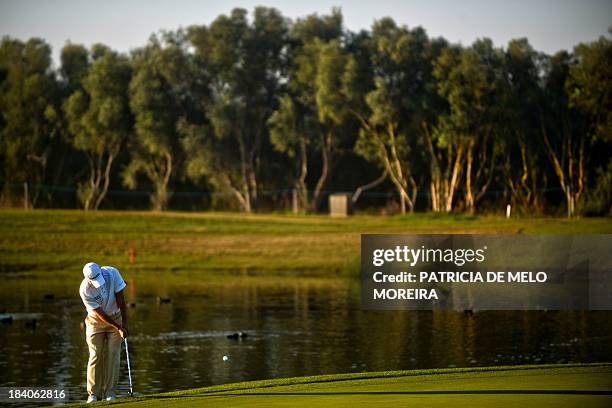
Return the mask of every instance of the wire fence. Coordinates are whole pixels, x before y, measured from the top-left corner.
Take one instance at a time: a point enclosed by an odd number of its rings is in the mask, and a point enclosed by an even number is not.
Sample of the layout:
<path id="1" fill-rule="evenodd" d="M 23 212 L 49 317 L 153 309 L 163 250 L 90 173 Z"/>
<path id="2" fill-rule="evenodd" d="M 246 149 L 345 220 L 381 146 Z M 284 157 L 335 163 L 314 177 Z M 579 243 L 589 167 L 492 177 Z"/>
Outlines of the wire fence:
<path id="1" fill-rule="evenodd" d="M 20 183 L 12 183 L 0 182 L 0 186 L 15 188 L 21 188 L 25 190 L 40 190 L 52 192 L 69 193 L 77 193 L 79 188 L 72 186 L 65 186 L 42 184 Z M 172 196 L 195 197 L 230 196 L 234 194 L 228 191 L 171 191 Z M 156 193 L 152 190 L 140 190 L 136 189 L 128 190 L 124 190 L 108 189 L 107 196 L 150 196 Z M 399 193 L 396 191 L 379 192 L 381 191 L 363 191 L 360 196 L 367 197 L 379 197 L 388 198 L 399 197 Z M 293 192 L 294 188 L 282 188 L 278 189 L 264 189 L 258 190 L 258 194 L 268 195 L 289 194 Z M 533 192 L 537 193 L 560 192 L 564 190 L 560 187 L 547 187 L 530 190 L 515 190 L 516 193 L 526 193 Z M 510 190 L 491 189 L 484 192 L 484 195 L 491 195 L 508 194 Z M 355 191 L 329 190 L 321 190 L 320 193 L 326 195 L 339 193 L 342 194 L 353 194 Z M 431 194 L 423 189 L 418 191 L 418 195 L 429 197 Z M 460 196 L 465 195 L 466 191 L 459 189 L 455 189 L 455 194 Z M 314 193 L 314 190 L 306 190 L 309 194 Z"/>
<path id="2" fill-rule="evenodd" d="M 39 206 L 46 207 L 79 208 L 78 194 L 79 190 L 77 186 L 54 185 L 50 184 L 4 182 L 0 181 L 0 190 L 4 198 L 0 205 L 16 207 L 22 205 L 26 207 Z M 235 195 L 231 191 L 179 190 L 168 192 L 171 208 L 183 209 L 230 208 L 235 200 Z M 150 198 L 155 195 L 155 191 L 140 189 L 108 189 L 102 207 L 122 209 L 146 208 L 150 206 Z M 257 191 L 258 198 L 262 203 L 264 208 L 275 210 L 286 210 L 292 208 L 296 190 L 292 188 L 279 188 L 277 189 L 261 189 Z M 384 206 L 399 201 L 400 196 L 398 192 L 393 190 L 379 191 L 361 191 L 355 205 L 362 208 Z M 511 192 L 507 189 L 491 189 L 484 192 L 483 197 L 491 201 L 508 200 Z M 531 193 L 560 196 L 563 191 L 561 187 L 547 187 L 534 190 L 515 191 L 514 195 Z M 427 188 L 423 187 L 417 194 L 417 207 L 425 208 L 429 206 L 431 195 Z M 326 207 L 326 198 L 334 194 L 346 194 L 352 197 L 355 191 L 337 190 L 321 190 L 320 194 L 324 207 Z M 465 190 L 457 189 L 454 193 L 454 198 L 459 201 L 467 195 Z M 310 199 L 314 194 L 314 190 L 307 190 Z"/>

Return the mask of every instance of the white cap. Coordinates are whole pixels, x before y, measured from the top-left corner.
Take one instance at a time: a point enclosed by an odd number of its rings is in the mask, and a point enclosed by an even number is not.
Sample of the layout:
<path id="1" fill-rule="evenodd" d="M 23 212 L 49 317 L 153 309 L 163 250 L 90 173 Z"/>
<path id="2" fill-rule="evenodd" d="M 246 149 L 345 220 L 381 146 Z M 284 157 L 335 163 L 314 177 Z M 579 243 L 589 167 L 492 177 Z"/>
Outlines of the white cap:
<path id="1" fill-rule="evenodd" d="M 100 266 L 93 262 L 88 262 L 83 268 L 83 273 L 86 279 L 88 279 L 93 286 L 96 288 L 98 288 L 106 283 L 102 273 Z"/>

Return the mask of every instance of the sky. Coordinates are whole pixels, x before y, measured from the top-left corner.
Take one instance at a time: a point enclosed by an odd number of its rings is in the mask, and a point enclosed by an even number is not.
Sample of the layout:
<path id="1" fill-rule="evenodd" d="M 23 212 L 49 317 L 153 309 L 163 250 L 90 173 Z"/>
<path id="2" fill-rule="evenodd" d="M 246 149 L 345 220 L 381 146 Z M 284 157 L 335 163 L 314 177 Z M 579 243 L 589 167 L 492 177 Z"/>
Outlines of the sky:
<path id="1" fill-rule="evenodd" d="M 54 61 L 58 61 L 61 47 L 68 41 L 88 45 L 100 42 L 122 52 L 144 45 L 151 34 L 162 29 L 171 30 L 196 24 L 208 24 L 221 14 L 227 14 L 236 6 L 252 11 L 257 4 L 277 8 L 286 16 L 293 19 L 314 13 L 327 14 L 335 6 L 340 7 L 344 17 L 345 27 L 353 31 L 370 28 L 374 21 L 389 15 L 399 24 L 424 27 L 430 36 L 442 36 L 450 41 L 470 45 L 476 38 L 490 37 L 497 46 L 505 46 L 511 38 L 527 37 L 535 49 L 551 54 L 562 49 L 570 50 L 578 43 L 591 41 L 607 33 L 612 24 L 612 0 L 384 0 L 367 1 L 283 0 L 230 1 L 188 0 L 163 1 L 159 0 L 0 0 L 0 35 L 7 35 L 24 40 L 34 36 L 44 38 L 53 48 Z"/>

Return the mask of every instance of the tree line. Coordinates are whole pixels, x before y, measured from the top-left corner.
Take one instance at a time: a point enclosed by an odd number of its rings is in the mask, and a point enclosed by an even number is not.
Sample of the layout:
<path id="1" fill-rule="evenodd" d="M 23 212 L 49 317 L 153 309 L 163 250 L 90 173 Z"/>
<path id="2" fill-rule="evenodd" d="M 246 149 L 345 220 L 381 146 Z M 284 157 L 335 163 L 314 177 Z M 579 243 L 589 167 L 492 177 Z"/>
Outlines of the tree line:
<path id="1" fill-rule="evenodd" d="M 398 25 L 390 17 L 377 20 L 368 31 L 351 32 L 343 27 L 341 11 L 290 20 L 273 8 L 257 7 L 250 17 L 245 9 L 235 9 L 210 23 L 152 35 L 146 45 L 125 55 L 98 43 L 89 48 L 69 42 L 62 48 L 59 67 L 53 68 L 50 46 L 43 39 L 20 40 L 4 36 L 0 48 L 0 158 L 2 170 L 2 205 L 14 205 L 18 200 L 13 186 L 26 182 L 31 186 L 30 202 L 37 206 L 62 206 L 59 197 L 41 188 L 46 185 L 75 186 L 77 203 L 87 211 L 112 204 L 108 189 L 151 189 L 150 204 L 156 210 L 167 209 L 176 190 L 197 190 L 217 193 L 207 206 L 253 211 L 286 206 L 288 190 L 301 211 L 320 211 L 328 191 L 351 191 L 356 202 L 365 190 L 391 192 L 401 214 L 419 208 L 437 212 L 474 212 L 509 203 L 524 213 L 565 211 L 569 214 L 612 214 L 612 131 L 612 45 L 609 35 L 550 56 L 535 50 L 525 38 L 511 40 L 504 48 L 485 38 L 465 46 L 428 36 L 423 28 Z"/>

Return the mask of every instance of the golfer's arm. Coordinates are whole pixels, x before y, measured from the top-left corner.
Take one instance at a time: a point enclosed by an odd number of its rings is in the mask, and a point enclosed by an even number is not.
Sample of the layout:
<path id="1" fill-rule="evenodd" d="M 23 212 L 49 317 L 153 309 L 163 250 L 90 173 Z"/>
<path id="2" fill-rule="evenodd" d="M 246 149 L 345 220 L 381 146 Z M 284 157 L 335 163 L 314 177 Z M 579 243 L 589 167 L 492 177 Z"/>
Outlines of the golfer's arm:
<path id="1" fill-rule="evenodd" d="M 124 327 L 128 327 L 128 323 L 127 310 L 126 304 L 123 292 L 123 289 L 115 294 L 117 304 L 120 309 L 122 317 L 122 326 Z"/>
<path id="2" fill-rule="evenodd" d="M 99 318 L 106 323 L 114 327 L 119 330 L 121 327 L 111 318 L 103 311 L 101 307 L 93 310 L 94 312 L 97 316 Z"/>

